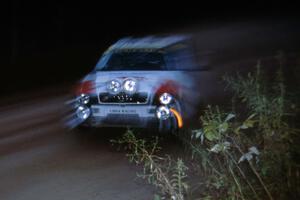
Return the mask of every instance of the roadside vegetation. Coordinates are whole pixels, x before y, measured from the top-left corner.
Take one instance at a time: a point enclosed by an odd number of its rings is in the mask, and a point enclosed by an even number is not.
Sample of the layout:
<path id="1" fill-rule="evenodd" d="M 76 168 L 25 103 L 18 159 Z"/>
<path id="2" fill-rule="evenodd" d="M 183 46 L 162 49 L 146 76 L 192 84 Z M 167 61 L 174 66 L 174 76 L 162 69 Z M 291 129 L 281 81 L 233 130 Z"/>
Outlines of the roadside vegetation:
<path id="1" fill-rule="evenodd" d="M 263 66 L 258 62 L 255 71 L 245 75 L 225 76 L 224 80 L 228 90 L 232 91 L 232 105 L 230 109 L 220 106 L 212 106 L 208 105 L 199 120 L 199 129 L 180 132 L 177 136 L 183 146 L 183 158 L 178 158 L 173 155 L 162 155 L 159 137 L 148 140 L 137 137 L 140 136 L 129 129 L 119 140 L 112 140 L 113 144 L 117 144 L 124 148 L 130 161 L 142 166 L 143 170 L 137 175 L 157 187 L 157 193 L 154 197 L 155 200 L 166 199 L 182 200 L 187 199 L 237 199 L 300 199 L 300 165 L 299 160 L 300 156 L 299 107 L 298 86 L 291 87 L 286 81 L 288 77 L 283 71 L 283 63 L 279 58 L 275 76 L 266 78 Z"/>

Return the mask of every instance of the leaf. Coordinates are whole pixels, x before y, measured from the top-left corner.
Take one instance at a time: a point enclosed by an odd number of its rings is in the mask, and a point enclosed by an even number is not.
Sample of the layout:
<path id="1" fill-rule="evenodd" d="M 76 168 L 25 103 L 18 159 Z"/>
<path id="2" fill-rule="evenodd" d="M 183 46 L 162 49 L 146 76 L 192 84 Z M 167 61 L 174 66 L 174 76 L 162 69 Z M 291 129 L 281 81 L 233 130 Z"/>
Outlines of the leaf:
<path id="1" fill-rule="evenodd" d="M 196 135 L 195 133 L 195 138 L 198 139 L 202 134 L 203 136 L 203 133 L 201 129 L 195 131 Z"/>
<path id="2" fill-rule="evenodd" d="M 251 153 L 249 152 L 241 156 L 238 162 L 239 163 L 245 161 L 243 160 L 247 160 L 250 161 L 253 157 Z"/>
<path id="3" fill-rule="evenodd" d="M 226 122 L 227 122 L 233 118 L 235 117 L 235 115 L 231 113 L 229 113 L 226 118 L 225 121 Z"/>
<path id="4" fill-rule="evenodd" d="M 204 138 L 204 134 L 201 134 L 201 144 L 203 144 Z"/>
<path id="5" fill-rule="evenodd" d="M 239 127 L 242 129 L 245 129 L 252 128 L 254 125 L 256 121 L 254 120 L 249 119 L 245 120 L 243 124 L 241 124 L 243 125 Z"/>
<path id="6" fill-rule="evenodd" d="M 254 113 L 250 115 L 247 119 L 251 119 L 257 115 Z"/>
<path id="7" fill-rule="evenodd" d="M 247 127 L 251 128 L 255 125 L 254 124 L 256 121 L 248 119 L 249 120 L 247 120 L 244 122 Z"/>
<path id="8" fill-rule="evenodd" d="M 210 141 L 216 140 L 220 139 L 220 134 L 216 132 L 212 131 L 207 131 L 205 135 L 205 138 L 209 140 Z"/>
<path id="9" fill-rule="evenodd" d="M 228 128 L 228 124 L 229 123 L 225 122 L 219 125 L 219 132 L 222 133 L 226 132 Z"/>
<path id="10" fill-rule="evenodd" d="M 204 131 L 205 138 L 209 140 L 209 141 L 218 140 L 219 140 L 221 136 L 220 134 L 217 130 L 215 126 L 216 125 L 211 125 L 204 127 L 203 131 Z"/>
<path id="11" fill-rule="evenodd" d="M 243 129 L 247 129 L 249 127 L 245 124 L 242 125 L 238 128 Z"/>
<path id="12" fill-rule="evenodd" d="M 239 132 L 241 128 L 242 127 L 237 127 L 234 131 L 235 134 L 239 134 L 241 132 Z"/>
<path id="13" fill-rule="evenodd" d="M 249 151 L 250 152 L 256 155 L 259 155 L 260 153 L 256 147 L 254 146 L 253 146 L 248 149 Z"/>
<path id="14" fill-rule="evenodd" d="M 222 144 L 224 145 L 224 150 L 226 150 L 230 148 L 231 144 L 230 142 L 226 141 Z"/>
<path id="15" fill-rule="evenodd" d="M 203 144 L 204 138 L 204 134 L 202 130 L 203 129 L 196 129 L 198 130 L 194 130 L 192 131 L 192 135 L 191 139 L 195 138 L 196 139 L 200 138 L 201 142 L 201 144 Z"/>
<path id="16" fill-rule="evenodd" d="M 222 148 L 220 144 L 215 144 L 209 151 L 216 153 L 219 153 L 220 152 Z"/>
<path id="17" fill-rule="evenodd" d="M 258 156 L 260 153 L 256 147 L 254 146 L 253 146 L 248 149 L 249 151 L 240 157 L 239 161 L 237 162 L 239 163 L 245 161 L 243 160 L 247 160 L 249 161 L 253 158 L 253 154 L 254 155 Z"/>

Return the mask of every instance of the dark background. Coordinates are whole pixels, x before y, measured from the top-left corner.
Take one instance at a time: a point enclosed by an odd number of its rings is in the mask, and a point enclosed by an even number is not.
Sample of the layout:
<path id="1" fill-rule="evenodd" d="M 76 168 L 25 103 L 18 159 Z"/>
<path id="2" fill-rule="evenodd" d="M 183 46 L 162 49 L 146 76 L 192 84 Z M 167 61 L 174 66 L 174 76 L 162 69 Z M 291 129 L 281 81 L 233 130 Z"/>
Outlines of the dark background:
<path id="1" fill-rule="evenodd" d="M 90 1 L 33 1 L 11 0 L 7 6 L 5 21 L 2 27 L 3 39 L 1 47 L 1 95 L 7 95 L 23 91 L 42 88 L 46 86 L 58 86 L 75 82 L 92 69 L 105 49 L 119 38 L 126 36 L 139 36 L 158 33 L 166 33 L 193 27 L 199 28 L 216 24 L 225 24 L 230 22 L 241 21 L 272 19 L 272 20 L 285 18 L 290 19 L 297 18 L 297 6 L 277 1 L 268 2 L 256 1 L 230 2 L 211 1 L 207 2 L 203 1 L 192 3 L 185 1 L 175 1 L 168 3 L 149 1 L 127 2 L 113 1 L 97 1 L 97 3 Z"/>

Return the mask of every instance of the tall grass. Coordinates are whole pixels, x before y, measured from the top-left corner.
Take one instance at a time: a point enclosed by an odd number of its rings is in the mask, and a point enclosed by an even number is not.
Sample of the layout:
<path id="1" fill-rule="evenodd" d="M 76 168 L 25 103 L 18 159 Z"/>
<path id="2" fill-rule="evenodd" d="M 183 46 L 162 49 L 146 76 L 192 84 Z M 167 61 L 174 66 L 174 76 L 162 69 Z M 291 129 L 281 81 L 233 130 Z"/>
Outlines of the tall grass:
<path id="1" fill-rule="evenodd" d="M 300 166 L 296 156 L 300 153 L 297 141 L 299 141 L 299 130 L 291 122 L 291 117 L 296 116 L 295 109 L 296 105 L 287 98 L 285 85 L 282 70 L 283 69 L 279 68 L 274 79 L 270 82 L 264 78 L 260 63 L 257 63 L 256 73 L 249 73 L 246 77 L 239 75 L 232 77 L 227 77 L 224 79 L 237 98 L 243 109 L 232 111 L 220 111 L 219 107 L 208 107 L 201 118 L 202 128 L 193 132 L 194 138 L 190 144 L 193 153 L 196 154 L 196 161 L 201 162 L 201 166 L 199 170 L 208 181 L 205 197 L 227 199 L 295 199 L 299 198 L 299 188 L 300 184 L 299 173 Z"/>
<path id="2" fill-rule="evenodd" d="M 155 195 L 154 200 L 166 199 L 179 200 L 184 200 L 188 187 L 186 180 L 187 176 L 186 174 L 187 168 L 181 158 L 176 159 L 178 160 L 171 159 L 171 157 L 167 155 L 163 156 L 158 156 L 160 148 L 158 145 L 158 140 L 157 136 L 153 141 L 146 141 L 145 139 L 137 138 L 135 134 L 131 130 L 127 130 L 123 137 L 118 140 L 112 140 L 113 144 L 123 145 L 123 147 L 127 150 L 127 154 L 126 154 L 130 161 L 140 165 L 143 167 L 142 173 L 139 173 L 138 176 L 148 181 L 148 183 L 153 184 L 158 190 L 158 194 Z"/>
<path id="3" fill-rule="evenodd" d="M 295 123 L 298 112 L 298 103 L 292 100 L 297 99 L 290 95 L 290 90 L 286 86 L 281 63 L 273 78 L 266 78 L 262 65 L 258 62 L 255 73 L 249 73 L 245 76 L 238 74 L 234 76 L 228 76 L 224 78 L 228 88 L 233 91 L 236 105 L 234 105 L 232 110 L 226 110 L 220 106 L 208 106 L 200 118 L 199 124 L 201 128 L 194 130 L 185 130 L 177 135 L 185 146 L 187 156 L 191 158 L 188 163 L 179 158 L 175 159 L 167 155 L 160 156 L 159 140 L 157 138 L 152 141 L 137 138 L 129 129 L 122 138 L 112 142 L 125 146 L 129 160 L 143 166 L 143 172 L 138 175 L 147 180 L 159 189 L 155 199 L 174 199 L 178 200 L 189 199 L 230 199 L 234 200 L 257 199 L 300 199 L 300 164 L 299 160 L 300 152 L 299 142 L 300 138 L 299 125 Z M 194 176 L 198 177 L 195 181 Z"/>

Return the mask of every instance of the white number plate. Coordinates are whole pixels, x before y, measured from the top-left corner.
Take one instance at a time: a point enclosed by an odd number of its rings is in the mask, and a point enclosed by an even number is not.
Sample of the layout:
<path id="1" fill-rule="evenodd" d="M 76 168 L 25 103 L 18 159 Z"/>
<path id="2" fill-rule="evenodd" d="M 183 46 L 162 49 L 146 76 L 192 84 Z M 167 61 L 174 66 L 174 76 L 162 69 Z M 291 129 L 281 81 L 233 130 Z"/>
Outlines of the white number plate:
<path id="1" fill-rule="evenodd" d="M 154 115 L 153 113 L 149 113 L 149 109 L 153 109 L 155 107 L 153 106 L 124 106 L 126 107 L 118 106 L 106 106 L 92 105 L 93 116 L 105 117 L 106 116 L 109 114 L 125 114 L 123 115 L 130 114 L 137 114 L 141 117 L 153 117 Z"/>
<path id="2" fill-rule="evenodd" d="M 118 108 L 110 108 L 112 109 L 108 109 L 108 113 L 113 114 L 135 114 L 137 113 L 136 110 L 132 109 Z"/>

